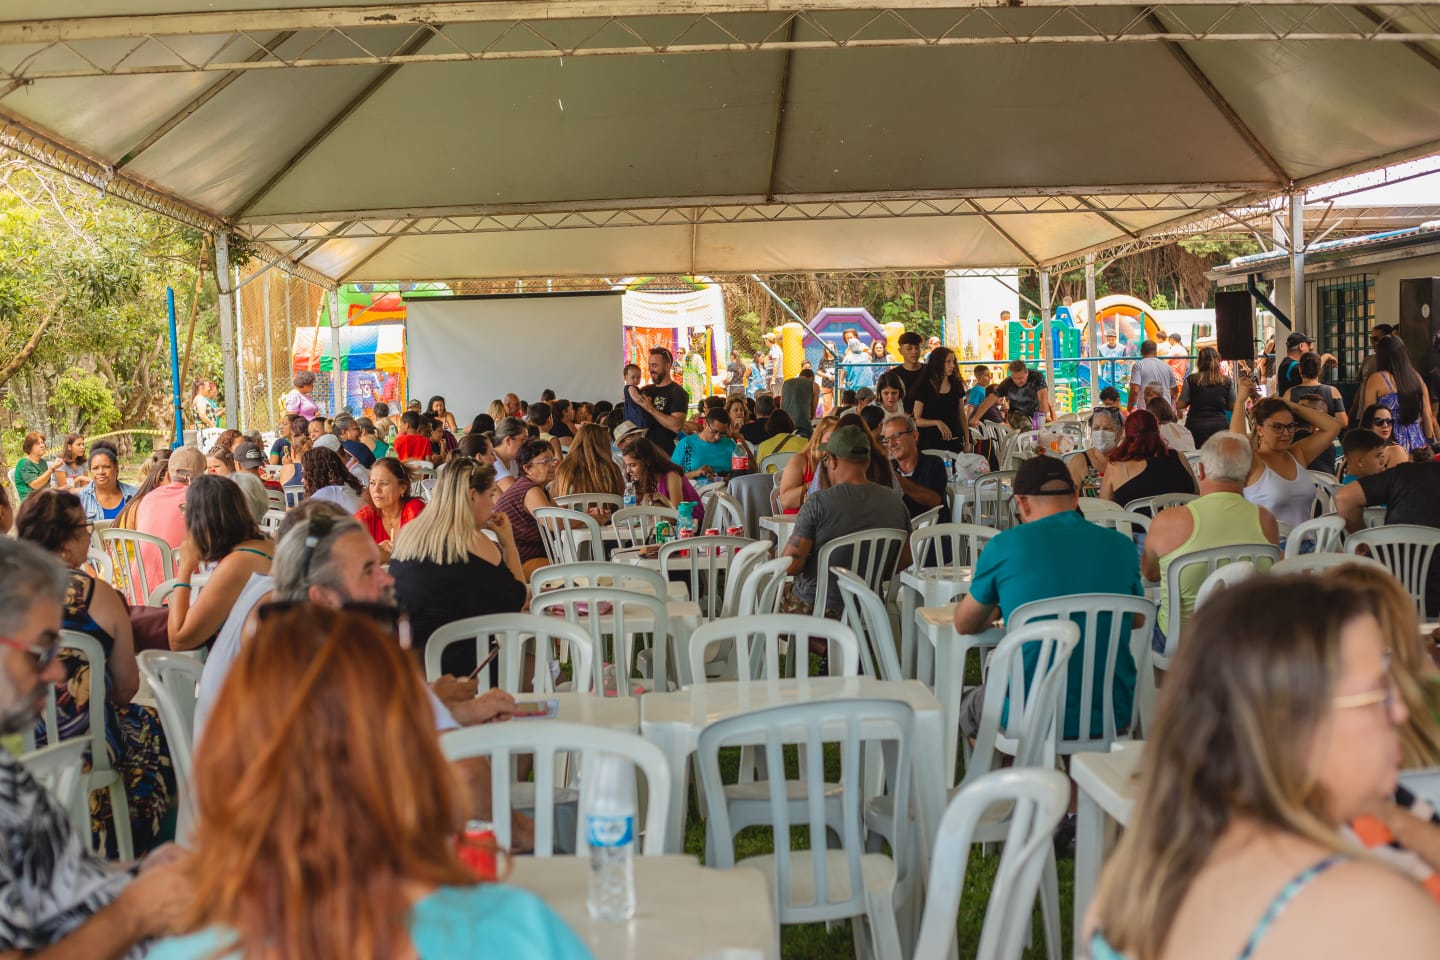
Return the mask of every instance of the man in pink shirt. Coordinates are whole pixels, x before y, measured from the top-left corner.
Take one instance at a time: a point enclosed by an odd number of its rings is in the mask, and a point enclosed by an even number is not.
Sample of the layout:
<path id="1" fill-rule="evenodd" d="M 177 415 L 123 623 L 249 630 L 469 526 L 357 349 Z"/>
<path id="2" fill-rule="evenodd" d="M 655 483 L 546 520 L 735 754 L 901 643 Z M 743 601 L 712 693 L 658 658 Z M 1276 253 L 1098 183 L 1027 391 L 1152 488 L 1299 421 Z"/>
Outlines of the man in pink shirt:
<path id="1" fill-rule="evenodd" d="M 186 535 L 183 508 L 190 480 L 206 473 L 207 463 L 204 454 L 195 447 L 182 447 L 175 450 L 169 459 L 167 483 L 156 488 L 142 498 L 137 508 L 136 527 L 138 532 L 154 535 L 164 540 L 174 549 L 182 545 Z M 165 580 L 163 562 L 156 549 L 146 547 L 141 549 L 141 561 L 144 567 L 147 589 L 152 590 Z"/>

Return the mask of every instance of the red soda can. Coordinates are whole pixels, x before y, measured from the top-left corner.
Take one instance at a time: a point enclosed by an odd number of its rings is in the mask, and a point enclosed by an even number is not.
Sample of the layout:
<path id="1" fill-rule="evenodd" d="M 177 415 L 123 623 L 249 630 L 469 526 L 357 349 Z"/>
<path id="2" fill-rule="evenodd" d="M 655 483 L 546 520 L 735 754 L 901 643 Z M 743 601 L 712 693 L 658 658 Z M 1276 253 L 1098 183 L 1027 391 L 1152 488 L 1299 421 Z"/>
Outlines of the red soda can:
<path id="1" fill-rule="evenodd" d="M 466 824 L 463 834 L 457 839 L 457 852 L 460 859 L 479 881 L 494 882 L 498 877 L 497 862 L 498 842 L 491 822 L 470 819 Z"/>
<path id="2" fill-rule="evenodd" d="M 744 528 L 741 526 L 730 526 L 726 528 L 726 535 L 736 537 L 740 537 L 744 536 Z"/>
<path id="3" fill-rule="evenodd" d="M 717 528 L 707 528 L 704 532 L 704 536 L 717 536 L 720 534 L 720 530 Z"/>

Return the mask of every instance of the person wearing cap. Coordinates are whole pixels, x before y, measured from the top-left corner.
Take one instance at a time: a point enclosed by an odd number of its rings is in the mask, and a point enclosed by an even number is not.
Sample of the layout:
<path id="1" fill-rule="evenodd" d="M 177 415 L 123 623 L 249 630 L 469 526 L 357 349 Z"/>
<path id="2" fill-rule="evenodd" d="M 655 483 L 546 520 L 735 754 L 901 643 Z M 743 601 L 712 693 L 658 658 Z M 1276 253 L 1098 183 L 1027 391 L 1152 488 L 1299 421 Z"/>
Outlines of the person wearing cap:
<path id="1" fill-rule="evenodd" d="M 353 457 L 360 465 L 368 470 L 373 464 L 376 458 L 374 454 L 361 440 L 361 431 L 358 423 L 349 413 L 342 413 L 334 419 L 332 429 L 334 434 L 340 441 L 341 448 Z"/>
<path id="2" fill-rule="evenodd" d="M 521 474 L 517 459 L 520 449 L 530 438 L 528 429 L 524 421 L 515 417 L 507 417 L 496 423 L 494 448 L 495 460 L 493 465 L 496 475 L 496 486 L 502 493 L 507 490 Z"/>
<path id="3" fill-rule="evenodd" d="M 1068 467 L 1058 458 L 1040 456 L 1022 462 L 1013 480 L 1014 499 L 1022 524 L 1000 533 L 986 544 L 975 564 L 970 590 L 955 608 L 955 631 L 965 635 L 981 634 L 992 627 L 997 613 L 1006 618 L 1025 603 L 1082 594 L 1119 594 L 1140 597 L 1144 595 L 1138 556 L 1132 539 L 1118 532 L 1089 522 L 1078 510 L 1078 491 Z M 1118 728 L 1128 728 L 1136 682 L 1136 664 L 1127 645 L 1121 644 L 1114 673 L 1113 704 Z M 1071 656 L 1064 731 L 1067 738 L 1079 735 L 1083 665 L 1089 661 L 1083 641 Z M 969 738 L 977 735 L 984 693 L 977 687 L 962 698 L 960 714 L 961 728 Z M 1104 697 L 1096 690 L 1090 720 L 1092 734 L 1099 736 L 1103 726 Z M 1032 676 L 1038 651 L 1027 648 L 1023 660 L 1027 679 Z M 1094 651 L 1094 675 L 1103 675 L 1105 651 Z"/>
<path id="4" fill-rule="evenodd" d="M 157 487 L 141 498 L 136 507 L 136 531 L 159 537 L 173 548 L 179 548 L 183 544 L 186 534 L 183 507 L 191 480 L 206 473 L 207 463 L 205 456 L 198 448 L 183 446 L 173 451 L 168 461 L 167 482 Z M 140 547 L 140 557 L 146 576 L 146 581 L 152 589 L 165 581 L 163 562 L 155 548 Z"/>
<path id="5" fill-rule="evenodd" d="M 248 473 L 257 477 L 267 489 L 282 490 L 281 485 L 276 481 L 270 480 L 262 470 L 266 459 L 263 450 L 257 445 L 246 441 L 236 445 L 232 453 L 237 471 Z"/>
<path id="6" fill-rule="evenodd" d="M 829 578 L 826 611 L 813 611 L 818 584 L 818 548 L 836 538 L 866 530 L 893 529 L 908 534 L 897 569 L 910 563 L 908 540 L 910 518 L 900 494 L 890 488 L 871 482 L 866 475 L 871 456 L 871 444 L 864 430 L 857 426 L 843 426 L 833 432 L 824 447 L 823 461 L 827 467 L 831 485 L 808 494 L 800 508 L 793 531 L 781 555 L 791 560 L 787 573 L 796 579 L 784 588 L 781 603 L 782 612 L 822 615 L 837 619 L 843 604 L 832 573 L 824 571 Z M 836 566 L 849 566 L 849 557 L 836 557 Z"/>
<path id="7" fill-rule="evenodd" d="M 940 337 L 936 336 L 931 336 L 926 343 L 926 349 L 924 354 L 921 359 L 922 363 L 928 361 L 930 354 L 936 349 L 942 345 L 942 341 Z"/>
<path id="8" fill-rule="evenodd" d="M 1298 331 L 1290 333 L 1286 340 L 1287 353 L 1277 366 L 1277 396 L 1285 396 L 1290 389 L 1301 384 L 1302 378 L 1299 368 L 1299 359 L 1313 349 L 1314 339 L 1303 333 Z"/>
<path id="9" fill-rule="evenodd" d="M 362 489 L 369 484 L 370 469 L 363 466 L 343 448 L 338 437 L 330 433 L 316 440 L 311 449 L 325 449 L 334 452 L 341 460 L 349 472 L 359 483 Z"/>
<path id="10" fill-rule="evenodd" d="M 1147 402 L 1146 387 L 1153 387 L 1173 403 L 1178 397 L 1180 385 L 1171 366 L 1157 356 L 1157 345 L 1154 340 L 1146 339 L 1140 345 L 1141 359 L 1132 364 L 1127 403 L 1127 410 L 1133 410 Z"/>

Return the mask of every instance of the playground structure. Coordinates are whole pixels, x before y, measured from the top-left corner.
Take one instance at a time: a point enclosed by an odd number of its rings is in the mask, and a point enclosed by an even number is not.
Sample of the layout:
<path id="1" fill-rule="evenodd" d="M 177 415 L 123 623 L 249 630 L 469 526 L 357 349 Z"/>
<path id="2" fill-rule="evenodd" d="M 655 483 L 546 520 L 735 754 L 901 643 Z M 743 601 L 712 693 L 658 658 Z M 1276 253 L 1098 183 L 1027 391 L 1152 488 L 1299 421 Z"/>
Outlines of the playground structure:
<path id="1" fill-rule="evenodd" d="M 867 347 L 877 339 L 886 344 L 887 362 L 899 362 L 898 337 L 906 331 L 903 324 L 895 322 L 882 325 L 863 307 L 822 308 L 809 323 L 809 328 L 794 320 L 772 329 L 783 352 L 782 371 L 785 378 L 797 376 L 807 360 L 813 369 L 818 369 L 828 350 L 833 361 L 837 363 L 844 359 L 846 348 L 844 333 L 852 329 Z"/>
<path id="2" fill-rule="evenodd" d="M 720 286 L 707 277 L 681 277 L 692 289 L 677 291 L 670 289 L 646 289 L 657 279 L 652 277 L 633 277 L 622 280 L 615 288 L 624 291 L 622 302 L 624 363 L 635 363 L 642 369 L 642 379 L 648 381 L 648 351 L 655 347 L 665 347 L 676 357 L 680 371 L 675 376 L 689 392 L 692 402 L 718 392 L 718 385 L 728 363 L 729 339 L 726 328 L 724 296 Z"/>
<path id="3" fill-rule="evenodd" d="M 292 367 L 295 372 L 308 371 L 316 374 L 315 396 L 325 410 L 333 414 L 347 411 L 355 415 L 372 416 L 375 401 L 385 401 L 394 412 L 401 412 L 406 394 L 405 341 L 403 323 L 341 326 L 333 332 L 339 337 L 340 369 L 336 371 L 330 347 L 331 329 L 324 326 L 296 328 L 292 351 Z"/>

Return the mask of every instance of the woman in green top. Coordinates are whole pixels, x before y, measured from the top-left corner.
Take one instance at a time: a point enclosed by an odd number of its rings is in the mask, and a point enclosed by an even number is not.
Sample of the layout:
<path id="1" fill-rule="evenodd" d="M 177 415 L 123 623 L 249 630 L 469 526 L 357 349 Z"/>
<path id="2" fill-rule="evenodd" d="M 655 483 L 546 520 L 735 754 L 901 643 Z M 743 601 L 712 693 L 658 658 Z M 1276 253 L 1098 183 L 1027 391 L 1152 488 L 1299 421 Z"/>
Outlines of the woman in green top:
<path id="1" fill-rule="evenodd" d="M 14 469 L 13 478 L 19 500 L 24 501 L 35 489 L 43 489 L 49 485 L 52 475 L 62 461 L 58 459 L 48 464 L 42 462 L 46 452 L 45 436 L 38 432 L 29 432 L 22 443 L 23 456 Z"/>

